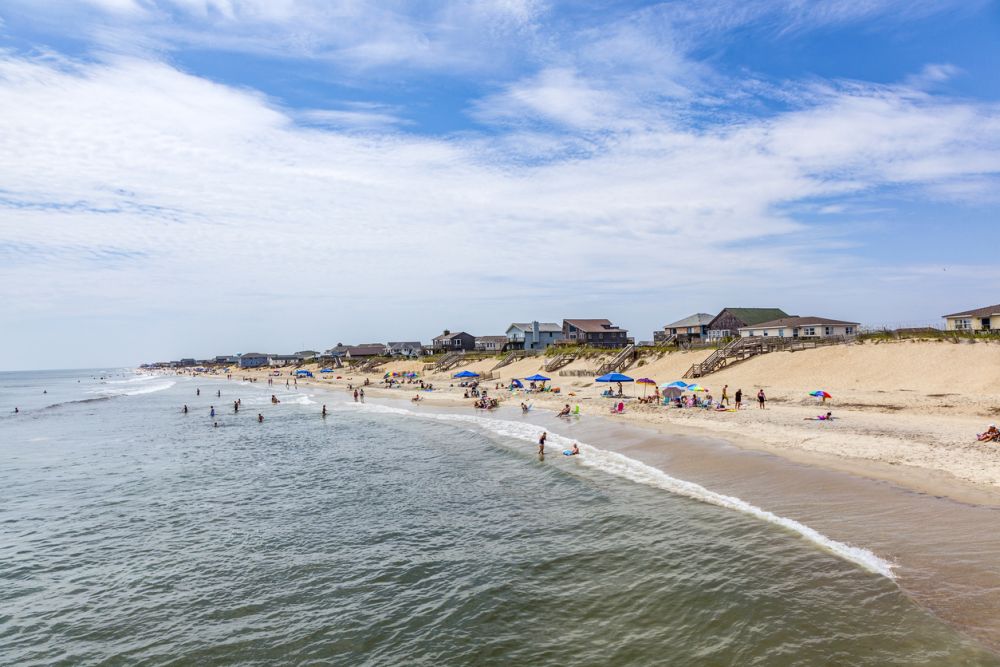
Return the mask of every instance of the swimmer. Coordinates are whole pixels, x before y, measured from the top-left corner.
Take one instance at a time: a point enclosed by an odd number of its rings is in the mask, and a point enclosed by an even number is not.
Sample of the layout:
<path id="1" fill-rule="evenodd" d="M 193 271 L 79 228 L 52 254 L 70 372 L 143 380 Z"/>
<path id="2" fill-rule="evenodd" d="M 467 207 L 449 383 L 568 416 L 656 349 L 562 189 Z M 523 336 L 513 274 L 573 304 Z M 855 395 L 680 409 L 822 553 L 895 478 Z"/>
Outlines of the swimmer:
<path id="1" fill-rule="evenodd" d="M 182 411 L 185 415 L 186 414 L 189 412 L 188 406 L 185 404 L 182 409 Z"/>
<path id="2" fill-rule="evenodd" d="M 210 406 L 210 417 L 215 417 L 215 410 L 214 406 Z"/>
<path id="3" fill-rule="evenodd" d="M 323 404 L 322 409 L 322 416 L 325 417 L 327 416 L 327 408 L 325 404 Z"/>
<path id="4" fill-rule="evenodd" d="M 547 437 L 547 432 L 543 432 L 539 438 L 538 444 L 539 444 L 538 452 L 540 455 L 544 455 L 545 444 Z"/>
<path id="5" fill-rule="evenodd" d="M 213 426 L 214 428 L 218 428 L 218 422 L 216 422 L 218 421 L 214 422 Z"/>
<path id="6" fill-rule="evenodd" d="M 15 407 L 14 414 L 18 414 L 19 412 L 19 408 L 17 407 Z"/>
<path id="7" fill-rule="evenodd" d="M 258 413 L 258 422 L 261 423 L 264 421 L 264 418 L 262 414 L 260 413 Z"/>
<path id="8" fill-rule="evenodd" d="M 196 389 L 196 395 L 199 396 L 200 396 L 200 388 Z"/>
<path id="9" fill-rule="evenodd" d="M 572 445 L 570 452 L 571 456 L 575 455 L 579 455 L 580 453 L 578 444 L 574 442 Z"/>

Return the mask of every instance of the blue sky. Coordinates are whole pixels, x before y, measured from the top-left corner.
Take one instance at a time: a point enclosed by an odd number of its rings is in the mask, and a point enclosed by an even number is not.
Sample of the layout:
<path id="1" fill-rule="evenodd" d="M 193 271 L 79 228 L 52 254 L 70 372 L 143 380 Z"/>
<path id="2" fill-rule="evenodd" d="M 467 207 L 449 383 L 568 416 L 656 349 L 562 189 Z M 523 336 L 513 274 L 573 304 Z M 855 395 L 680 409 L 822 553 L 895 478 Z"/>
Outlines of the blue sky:
<path id="1" fill-rule="evenodd" d="M 974 0 L 675 0 L 671 2 L 551 2 L 520 0 L 410 2 L 283 0 L 0 0 L 0 226 L 0 290 L 5 306 L 0 369 L 106 365 L 264 349 L 275 352 L 373 340 L 430 338 L 444 328 L 500 334 L 510 321 L 608 316 L 644 340 L 667 321 L 728 306 L 780 306 L 787 311 L 885 324 L 930 323 L 946 312 L 1000 302 L 1000 224 L 1000 3 Z"/>

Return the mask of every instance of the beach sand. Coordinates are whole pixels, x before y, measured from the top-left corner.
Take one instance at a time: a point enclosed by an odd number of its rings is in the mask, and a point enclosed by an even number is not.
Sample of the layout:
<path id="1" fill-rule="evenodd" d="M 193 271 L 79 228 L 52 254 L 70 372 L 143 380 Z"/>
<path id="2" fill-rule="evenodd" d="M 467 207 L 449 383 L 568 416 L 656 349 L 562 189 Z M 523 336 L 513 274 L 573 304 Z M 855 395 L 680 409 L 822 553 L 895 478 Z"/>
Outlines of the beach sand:
<path id="1" fill-rule="evenodd" d="M 499 379 L 484 382 L 492 394 L 515 406 L 526 400 L 536 409 L 559 410 L 564 404 L 579 405 L 583 416 L 599 416 L 654 428 L 666 433 L 720 437 L 740 447 L 765 450 L 797 461 L 891 481 L 912 489 L 971 502 L 1000 505 L 1000 444 L 976 442 L 976 434 L 1000 418 L 1000 344 L 905 341 L 834 346 L 795 352 L 781 352 L 755 357 L 699 379 L 717 400 L 726 384 L 730 398 L 742 387 L 745 408 L 738 412 L 670 408 L 627 400 L 624 415 L 609 415 L 614 400 L 599 396 L 609 385 L 594 382 L 594 377 L 562 376 L 542 370 L 544 357 L 526 358 L 497 370 Z M 427 404 L 472 406 L 453 375 L 462 369 L 485 374 L 497 363 L 497 358 L 467 362 L 445 373 L 424 372 L 424 361 L 392 361 L 365 375 L 343 368 L 332 374 L 318 374 L 319 364 L 306 365 L 317 377 L 299 381 L 301 387 L 310 384 L 344 389 L 370 380 L 367 394 L 409 398 L 418 393 Z M 691 365 L 705 358 L 710 351 L 680 351 L 640 360 L 624 372 L 633 378 L 650 377 L 660 383 L 678 380 Z M 493 387 L 539 372 L 551 377 L 560 394 L 496 391 Z M 417 372 L 436 387 L 434 392 L 421 392 L 415 384 L 389 390 L 377 386 L 386 371 Z M 561 371 L 596 369 L 599 358 L 577 360 Z M 754 396 L 761 387 L 768 396 L 767 410 L 759 410 Z M 820 388 L 834 396 L 824 404 L 807 394 Z M 831 410 L 836 418 L 833 422 L 805 421 Z M 266 377 L 269 370 L 238 371 L 234 375 Z M 642 395 L 642 386 L 625 384 L 626 396 Z M 284 368 L 281 385 L 291 369 Z"/>

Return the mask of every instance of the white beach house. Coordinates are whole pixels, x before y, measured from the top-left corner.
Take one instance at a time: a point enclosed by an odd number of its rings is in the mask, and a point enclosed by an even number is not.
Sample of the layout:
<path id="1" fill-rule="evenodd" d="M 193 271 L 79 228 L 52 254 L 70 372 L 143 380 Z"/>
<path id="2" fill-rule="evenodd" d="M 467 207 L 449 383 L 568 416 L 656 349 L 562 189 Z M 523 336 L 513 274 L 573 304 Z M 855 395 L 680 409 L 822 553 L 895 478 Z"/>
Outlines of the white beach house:
<path id="1" fill-rule="evenodd" d="M 860 323 L 830 319 L 813 316 L 791 316 L 739 328 L 740 337 L 751 337 L 808 338 L 820 338 L 836 336 L 855 336 Z"/>
<path id="2" fill-rule="evenodd" d="M 946 329 L 950 331 L 1000 331 L 1000 305 L 994 305 L 943 316 L 946 322 Z"/>

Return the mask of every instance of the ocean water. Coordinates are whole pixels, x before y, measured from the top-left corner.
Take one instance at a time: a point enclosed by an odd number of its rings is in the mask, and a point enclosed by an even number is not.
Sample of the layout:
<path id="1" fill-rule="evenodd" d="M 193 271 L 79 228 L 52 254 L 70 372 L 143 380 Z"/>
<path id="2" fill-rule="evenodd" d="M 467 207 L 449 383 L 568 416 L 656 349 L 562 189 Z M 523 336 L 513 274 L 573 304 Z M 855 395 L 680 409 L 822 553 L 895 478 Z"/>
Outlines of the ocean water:
<path id="1" fill-rule="evenodd" d="M 284 664 L 393 665 L 996 665 L 998 658 L 913 603 L 893 581 L 892 563 L 859 546 L 836 542 L 806 526 L 607 451 L 598 443 L 584 443 L 579 459 L 558 454 L 566 442 L 555 432 L 544 460 L 535 455 L 537 427 L 508 418 L 450 415 L 390 405 L 348 403 L 346 393 L 321 394 L 201 378 L 150 377 L 109 369 L 103 371 L 0 373 L 0 663 L 7 665 L 261 665 Z"/>

